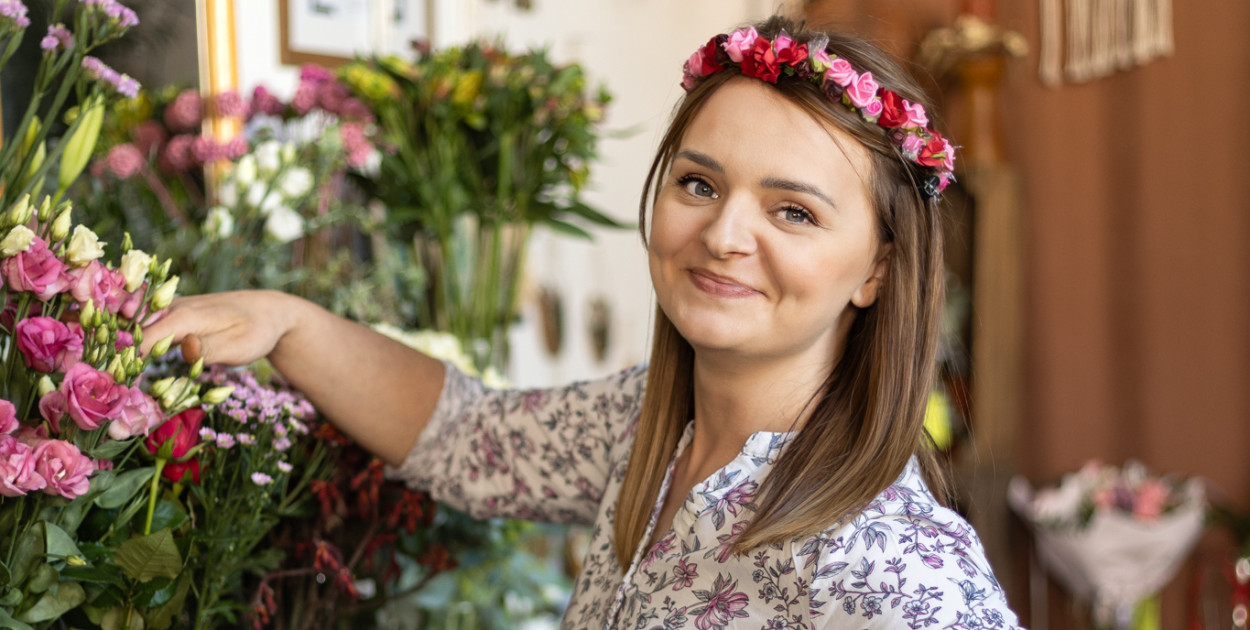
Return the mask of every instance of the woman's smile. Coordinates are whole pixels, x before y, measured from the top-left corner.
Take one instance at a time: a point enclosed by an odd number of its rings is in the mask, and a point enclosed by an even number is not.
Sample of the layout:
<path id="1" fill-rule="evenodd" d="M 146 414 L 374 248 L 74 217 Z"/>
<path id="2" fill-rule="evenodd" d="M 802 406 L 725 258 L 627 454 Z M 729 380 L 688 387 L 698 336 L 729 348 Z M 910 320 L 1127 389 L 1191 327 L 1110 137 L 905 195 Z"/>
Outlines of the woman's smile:
<path id="1" fill-rule="evenodd" d="M 692 282 L 698 289 L 712 296 L 722 298 L 747 298 L 764 295 L 762 292 L 734 278 L 717 274 L 702 268 L 690 268 L 688 272 Z"/>

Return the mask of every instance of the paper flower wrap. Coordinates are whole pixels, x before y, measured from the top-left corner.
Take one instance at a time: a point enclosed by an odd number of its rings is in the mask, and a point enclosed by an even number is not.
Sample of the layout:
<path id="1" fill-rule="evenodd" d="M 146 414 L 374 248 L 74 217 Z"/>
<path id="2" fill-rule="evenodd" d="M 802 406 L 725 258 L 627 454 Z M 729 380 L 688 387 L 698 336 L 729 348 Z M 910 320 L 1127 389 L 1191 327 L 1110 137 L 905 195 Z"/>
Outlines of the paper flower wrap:
<path id="1" fill-rule="evenodd" d="M 1136 604 L 1160 591 L 1171 579 L 1203 532 L 1206 504 L 1203 485 L 1195 478 L 1169 488 L 1166 509 L 1142 511 L 1132 504 L 1133 492 L 1145 475 L 1140 465 L 1128 464 L 1121 479 L 1119 471 L 1088 466 L 1079 473 L 1067 476 L 1058 487 L 1035 491 L 1026 480 L 1016 476 L 1009 485 L 1008 503 L 1033 529 L 1041 564 L 1079 599 L 1092 603 L 1095 621 L 1101 626 L 1127 627 Z M 1113 505 L 1098 496 L 1107 492 L 1108 474 L 1116 476 L 1114 491 L 1127 496 L 1128 504 Z"/>

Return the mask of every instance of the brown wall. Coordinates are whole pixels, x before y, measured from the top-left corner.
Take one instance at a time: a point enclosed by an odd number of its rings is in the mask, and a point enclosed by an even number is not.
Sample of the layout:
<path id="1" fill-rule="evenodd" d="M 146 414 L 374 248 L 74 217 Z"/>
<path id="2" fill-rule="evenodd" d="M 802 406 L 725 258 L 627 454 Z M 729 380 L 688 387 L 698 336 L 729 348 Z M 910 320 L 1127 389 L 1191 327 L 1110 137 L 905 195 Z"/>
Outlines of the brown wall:
<path id="1" fill-rule="evenodd" d="M 1024 412 L 1014 467 L 1037 482 L 1052 481 L 1094 457 L 1114 464 L 1135 457 L 1157 471 L 1200 475 L 1210 480 L 1214 492 L 1250 510 L 1250 112 L 1250 2 L 1174 2 L 1175 55 L 1085 85 L 1046 89 L 1037 79 L 1038 5 L 1036 0 L 999 1 L 996 22 L 1025 34 L 1031 49 L 1027 59 L 1014 61 L 1002 92 L 1008 158 L 1023 174 Z M 830 17 L 860 31 L 874 34 L 905 55 L 929 28 L 947 24 L 960 7 L 960 0 L 824 0 L 808 4 L 808 16 Z M 1183 627 L 1185 571 L 1164 600 L 1165 628 Z M 945 113 L 958 140 L 958 100 Z"/>

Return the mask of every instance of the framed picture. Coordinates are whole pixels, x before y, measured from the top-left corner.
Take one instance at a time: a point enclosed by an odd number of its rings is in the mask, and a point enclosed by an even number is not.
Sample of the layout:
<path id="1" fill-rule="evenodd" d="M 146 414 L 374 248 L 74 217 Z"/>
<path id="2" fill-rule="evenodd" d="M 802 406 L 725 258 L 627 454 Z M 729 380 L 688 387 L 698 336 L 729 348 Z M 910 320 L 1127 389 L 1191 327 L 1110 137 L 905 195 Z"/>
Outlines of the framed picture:
<path id="1" fill-rule="evenodd" d="M 333 67 L 346 63 L 358 55 L 374 53 L 405 53 L 411 50 L 411 42 L 430 38 L 433 0 L 278 0 L 279 21 L 280 61 L 288 66 L 310 63 Z"/>

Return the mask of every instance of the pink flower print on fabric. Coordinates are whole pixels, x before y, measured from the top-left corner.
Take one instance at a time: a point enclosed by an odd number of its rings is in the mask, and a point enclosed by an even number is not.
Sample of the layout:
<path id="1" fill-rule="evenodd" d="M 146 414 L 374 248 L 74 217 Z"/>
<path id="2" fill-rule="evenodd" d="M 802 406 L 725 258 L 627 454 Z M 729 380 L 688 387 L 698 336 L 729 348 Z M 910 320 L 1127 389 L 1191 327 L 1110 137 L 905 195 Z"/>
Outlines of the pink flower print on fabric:
<path id="1" fill-rule="evenodd" d="M 691 611 L 696 614 L 695 625 L 698 630 L 710 630 L 724 628 L 734 619 L 747 617 L 748 613 L 744 610 L 750 600 L 746 593 L 737 590 L 737 581 L 732 581 L 726 576 L 722 574 L 716 578 L 711 593 L 696 593 L 705 604 Z"/>

